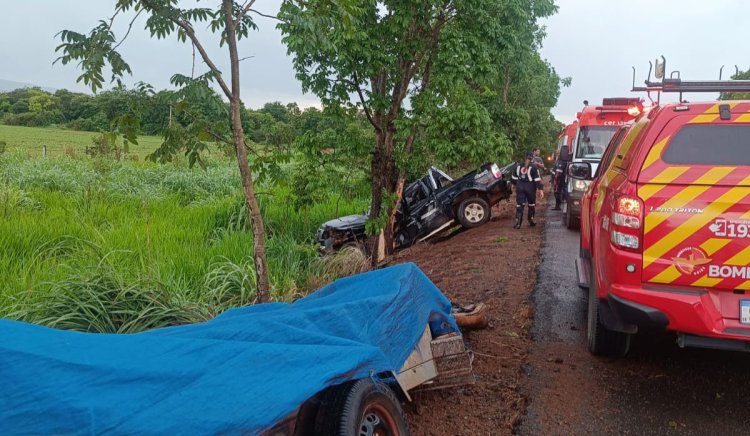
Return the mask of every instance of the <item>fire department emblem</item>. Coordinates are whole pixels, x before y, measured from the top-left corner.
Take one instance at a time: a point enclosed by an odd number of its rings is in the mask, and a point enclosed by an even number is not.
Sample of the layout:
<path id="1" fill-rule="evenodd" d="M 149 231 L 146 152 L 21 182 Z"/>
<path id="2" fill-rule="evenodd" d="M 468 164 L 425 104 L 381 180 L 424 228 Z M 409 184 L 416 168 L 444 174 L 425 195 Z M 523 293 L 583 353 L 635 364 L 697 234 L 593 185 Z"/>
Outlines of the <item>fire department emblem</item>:
<path id="1" fill-rule="evenodd" d="M 672 258 L 672 260 L 677 269 L 684 274 L 696 276 L 701 275 L 706 272 L 707 266 L 711 261 L 702 249 L 694 247 L 687 247 L 680 250 L 677 254 L 677 256 Z"/>

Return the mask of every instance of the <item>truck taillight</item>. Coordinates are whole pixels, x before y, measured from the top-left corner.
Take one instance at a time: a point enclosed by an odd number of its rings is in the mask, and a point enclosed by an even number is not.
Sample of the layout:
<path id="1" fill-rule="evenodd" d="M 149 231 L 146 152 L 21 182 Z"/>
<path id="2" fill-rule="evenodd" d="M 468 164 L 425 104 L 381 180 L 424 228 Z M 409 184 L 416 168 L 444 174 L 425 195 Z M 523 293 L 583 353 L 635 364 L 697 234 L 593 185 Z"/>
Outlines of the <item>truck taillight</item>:
<path id="1" fill-rule="evenodd" d="M 492 164 L 491 169 L 492 172 L 495 178 L 499 179 L 503 176 L 501 171 L 499 167 L 495 164 Z"/>
<path id="2" fill-rule="evenodd" d="M 641 229 L 641 207 L 640 200 L 629 197 L 618 197 L 616 207 L 612 217 L 612 222 L 616 225 L 633 229 Z"/>
<path id="3" fill-rule="evenodd" d="M 643 219 L 643 206 L 640 199 L 626 196 L 621 196 L 616 199 L 611 218 L 611 240 L 613 244 L 625 248 L 636 250 L 640 248 L 640 236 Z"/>

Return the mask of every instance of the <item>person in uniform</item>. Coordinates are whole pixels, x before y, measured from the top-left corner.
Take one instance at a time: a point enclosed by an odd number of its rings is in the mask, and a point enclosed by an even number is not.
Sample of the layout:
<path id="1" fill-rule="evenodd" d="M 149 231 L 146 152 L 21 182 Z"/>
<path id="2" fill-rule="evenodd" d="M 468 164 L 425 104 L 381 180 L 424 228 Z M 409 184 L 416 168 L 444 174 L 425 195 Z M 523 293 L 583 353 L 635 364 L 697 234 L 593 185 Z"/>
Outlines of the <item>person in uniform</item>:
<path id="1" fill-rule="evenodd" d="M 561 210 L 560 206 L 563 200 L 563 195 L 565 184 L 567 181 L 567 161 L 562 160 L 559 151 L 556 154 L 556 159 L 553 172 L 554 182 L 553 180 L 555 203 L 553 210 Z"/>
<path id="2" fill-rule="evenodd" d="M 517 166 L 511 180 L 516 186 L 516 218 L 514 228 L 520 228 L 523 220 L 524 205 L 528 205 L 528 218 L 529 226 L 532 227 L 536 225 L 534 221 L 535 211 L 535 204 L 537 193 L 537 189 L 542 199 L 544 197 L 543 186 L 539 169 L 533 162 L 534 155 L 531 151 L 526 154 L 525 164 Z"/>

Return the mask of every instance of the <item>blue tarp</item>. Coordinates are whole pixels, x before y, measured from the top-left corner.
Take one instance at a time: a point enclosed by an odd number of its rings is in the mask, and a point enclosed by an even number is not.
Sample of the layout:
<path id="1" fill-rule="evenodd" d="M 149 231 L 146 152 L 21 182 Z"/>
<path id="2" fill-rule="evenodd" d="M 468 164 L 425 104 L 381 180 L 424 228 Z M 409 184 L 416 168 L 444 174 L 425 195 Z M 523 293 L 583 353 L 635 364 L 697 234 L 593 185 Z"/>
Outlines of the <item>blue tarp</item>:
<path id="1" fill-rule="evenodd" d="M 413 263 L 400 265 L 340 280 L 293 304 L 273 303 L 230 310 L 208 322 L 125 335 L 83 333 L 57 330 L 9 320 L 0 320 L 0 434 L 178 434 L 255 433 L 269 427 L 295 410 L 301 403 L 325 387 L 380 372 L 400 369 L 429 321 L 435 327 L 456 329 L 447 299 Z"/>

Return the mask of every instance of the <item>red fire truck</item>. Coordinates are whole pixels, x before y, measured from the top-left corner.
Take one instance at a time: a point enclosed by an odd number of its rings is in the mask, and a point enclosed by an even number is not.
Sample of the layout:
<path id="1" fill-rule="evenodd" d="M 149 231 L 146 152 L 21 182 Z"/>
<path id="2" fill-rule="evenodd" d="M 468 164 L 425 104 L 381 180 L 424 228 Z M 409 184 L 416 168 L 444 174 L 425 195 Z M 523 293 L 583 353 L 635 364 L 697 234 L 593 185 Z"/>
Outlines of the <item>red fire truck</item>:
<path id="1" fill-rule="evenodd" d="M 630 123 L 643 112 L 643 101 L 639 98 L 604 98 L 602 104 L 598 106 L 590 106 L 585 100 L 583 110 L 577 113 L 576 128 L 575 132 L 569 139 L 569 150 L 568 163 L 590 163 L 594 172 L 601 160 L 605 149 L 619 127 Z M 565 200 L 563 204 L 564 216 L 564 222 L 569 229 L 576 229 L 580 227 L 581 205 L 581 197 L 589 185 L 589 181 L 571 178 L 569 177 L 563 193 Z"/>

